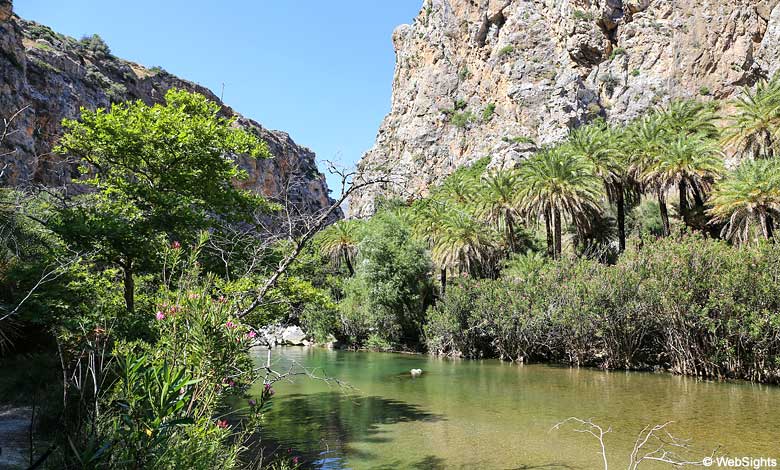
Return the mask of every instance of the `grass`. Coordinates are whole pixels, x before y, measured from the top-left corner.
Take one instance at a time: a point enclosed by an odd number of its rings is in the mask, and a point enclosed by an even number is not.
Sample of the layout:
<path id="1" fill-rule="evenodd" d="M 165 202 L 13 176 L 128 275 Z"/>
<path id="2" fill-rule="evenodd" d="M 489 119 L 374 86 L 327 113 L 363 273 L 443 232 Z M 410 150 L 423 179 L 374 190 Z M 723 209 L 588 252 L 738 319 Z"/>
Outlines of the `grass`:
<path id="1" fill-rule="evenodd" d="M 628 54 L 627 53 L 625 49 L 626 48 L 619 47 L 615 49 L 614 49 L 611 54 L 610 56 L 610 60 L 612 60 L 619 56 Z"/>
<path id="2" fill-rule="evenodd" d="M 574 10 L 573 15 L 575 19 L 582 21 L 590 21 L 594 20 L 595 17 L 594 17 L 593 13 L 581 10 Z"/>
<path id="3" fill-rule="evenodd" d="M 511 45 L 507 45 L 500 49 L 497 54 L 498 57 L 502 57 L 506 55 L 508 55 L 514 52 L 515 47 Z"/>
<path id="4" fill-rule="evenodd" d="M 485 122 L 489 122 L 493 117 L 495 113 L 496 107 L 495 103 L 489 103 L 485 109 L 483 110 L 482 117 L 482 121 Z"/>

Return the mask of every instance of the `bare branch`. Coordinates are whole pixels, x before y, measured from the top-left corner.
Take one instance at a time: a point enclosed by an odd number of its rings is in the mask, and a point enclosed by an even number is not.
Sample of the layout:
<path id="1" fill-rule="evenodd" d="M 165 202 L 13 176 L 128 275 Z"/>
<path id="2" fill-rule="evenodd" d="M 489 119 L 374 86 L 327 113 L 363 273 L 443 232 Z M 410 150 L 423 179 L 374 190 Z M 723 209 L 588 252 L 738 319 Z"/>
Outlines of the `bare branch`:
<path id="1" fill-rule="evenodd" d="M 354 173 L 341 172 L 336 174 L 341 176 L 343 190 L 339 199 L 333 202 L 327 209 L 316 216 L 299 237 L 292 238 L 294 245 L 293 250 L 282 260 L 277 268 L 255 294 L 255 298 L 248 307 L 236 314 L 237 318 L 243 318 L 263 304 L 266 295 L 276 284 L 279 279 L 299 256 L 305 247 L 316 234 L 330 222 L 333 215 L 352 194 L 364 188 L 377 184 L 393 182 L 388 178 L 380 178 L 368 181 L 354 181 Z M 332 166 L 332 171 L 338 171 Z"/>
<path id="2" fill-rule="evenodd" d="M 668 464 L 674 467 L 695 466 L 705 466 L 705 462 L 712 461 L 718 449 L 716 448 L 709 456 L 699 460 L 691 460 L 675 453 L 690 451 L 690 441 L 674 437 L 665 429 L 674 422 L 670 421 L 662 424 L 645 426 L 639 434 L 636 440 L 629 458 L 628 470 L 638 470 L 641 462 L 653 461 Z M 604 438 L 605 434 L 612 432 L 612 427 L 605 430 L 590 419 L 584 420 L 573 416 L 552 427 L 551 431 L 556 430 L 569 423 L 575 423 L 575 432 L 586 433 L 595 437 L 600 443 L 604 470 L 608 470 L 608 463 Z"/>

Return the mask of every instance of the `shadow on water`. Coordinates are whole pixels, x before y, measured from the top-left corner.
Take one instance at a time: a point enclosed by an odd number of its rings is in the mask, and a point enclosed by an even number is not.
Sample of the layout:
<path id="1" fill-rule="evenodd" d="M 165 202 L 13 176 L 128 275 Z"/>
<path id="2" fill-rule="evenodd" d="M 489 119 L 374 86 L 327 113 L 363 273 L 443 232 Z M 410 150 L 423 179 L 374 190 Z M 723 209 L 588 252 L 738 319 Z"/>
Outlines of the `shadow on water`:
<path id="1" fill-rule="evenodd" d="M 407 468 L 413 470 L 443 470 L 449 468 L 445 463 L 445 460 L 435 456 L 427 456 L 416 462 L 411 463 L 399 461 L 383 464 L 378 466 L 370 467 L 370 470 L 395 470 L 401 468 Z"/>
<path id="2" fill-rule="evenodd" d="M 346 395 L 335 391 L 310 394 L 291 394 L 272 402 L 272 407 L 266 415 L 263 440 L 279 450 L 291 449 L 313 468 L 339 469 L 347 465 L 343 457 L 348 454 L 370 461 L 374 457 L 369 453 L 350 448 L 352 443 L 379 443 L 389 441 L 381 427 L 406 422 L 435 422 L 445 420 L 444 416 L 428 412 L 415 405 L 376 396 L 362 396 Z M 442 460 L 430 455 L 411 468 L 434 469 L 445 468 Z M 375 468 L 399 468 L 383 466 Z"/>

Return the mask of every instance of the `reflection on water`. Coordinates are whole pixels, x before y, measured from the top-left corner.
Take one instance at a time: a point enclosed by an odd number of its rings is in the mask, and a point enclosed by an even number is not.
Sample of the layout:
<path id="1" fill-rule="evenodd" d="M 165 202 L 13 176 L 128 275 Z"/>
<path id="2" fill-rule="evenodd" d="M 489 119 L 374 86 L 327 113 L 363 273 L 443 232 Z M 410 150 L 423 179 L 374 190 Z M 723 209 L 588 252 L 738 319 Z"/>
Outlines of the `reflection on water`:
<path id="1" fill-rule="evenodd" d="M 625 467 L 636 435 L 645 425 L 676 421 L 671 429 L 676 436 L 694 439 L 690 457 L 702 457 L 721 445 L 721 454 L 779 457 L 780 427 L 780 389 L 768 386 L 706 382 L 663 374 L 608 372 L 538 365 L 521 366 L 493 361 L 454 361 L 421 356 L 331 351 L 319 349 L 288 348 L 275 351 L 276 366 L 283 370 L 292 360 L 318 369 L 318 373 L 348 382 L 354 389 L 343 390 L 320 381 L 300 377 L 276 386 L 278 392 L 266 417 L 265 438 L 283 451 L 292 450 L 314 468 L 391 469 L 495 468 L 508 469 L 590 469 L 599 467 L 598 443 L 593 438 L 567 430 L 551 431 L 552 426 L 570 416 L 589 418 L 614 430 L 605 439 L 613 468 Z M 413 379 L 408 372 L 413 368 L 423 369 L 423 376 Z M 663 468 L 648 465 L 642 469 Z"/>

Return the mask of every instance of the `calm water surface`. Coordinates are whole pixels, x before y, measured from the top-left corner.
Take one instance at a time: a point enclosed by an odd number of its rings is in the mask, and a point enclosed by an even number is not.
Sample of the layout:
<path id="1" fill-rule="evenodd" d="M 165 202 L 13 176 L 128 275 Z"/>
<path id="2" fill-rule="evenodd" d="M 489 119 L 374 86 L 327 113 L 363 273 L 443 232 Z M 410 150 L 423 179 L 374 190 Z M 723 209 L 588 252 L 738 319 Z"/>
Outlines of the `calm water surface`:
<path id="1" fill-rule="evenodd" d="M 692 440 L 692 452 L 687 456 L 701 458 L 720 445 L 720 455 L 780 458 L 780 387 L 738 383 L 717 383 L 663 374 L 613 372 L 535 365 L 521 366 L 495 361 L 448 360 L 422 356 L 299 348 L 286 348 L 274 350 L 274 367 L 282 369 L 293 361 L 318 369 L 318 373 L 348 382 L 354 389 L 346 391 L 308 378 L 297 378 L 291 383 L 279 383 L 271 411 L 266 415 L 265 437 L 285 452 L 289 448 L 319 469 L 456 469 L 460 468 L 507 469 L 601 469 L 598 442 L 588 435 L 573 432 L 571 427 L 551 432 L 552 425 L 569 417 L 588 418 L 613 430 L 605 439 L 611 468 L 625 468 L 636 435 L 645 425 L 673 421 L 672 434 Z M 414 367 L 425 370 L 420 378 L 411 378 L 408 371 Z M 642 464 L 641 469 L 669 468 Z"/>

